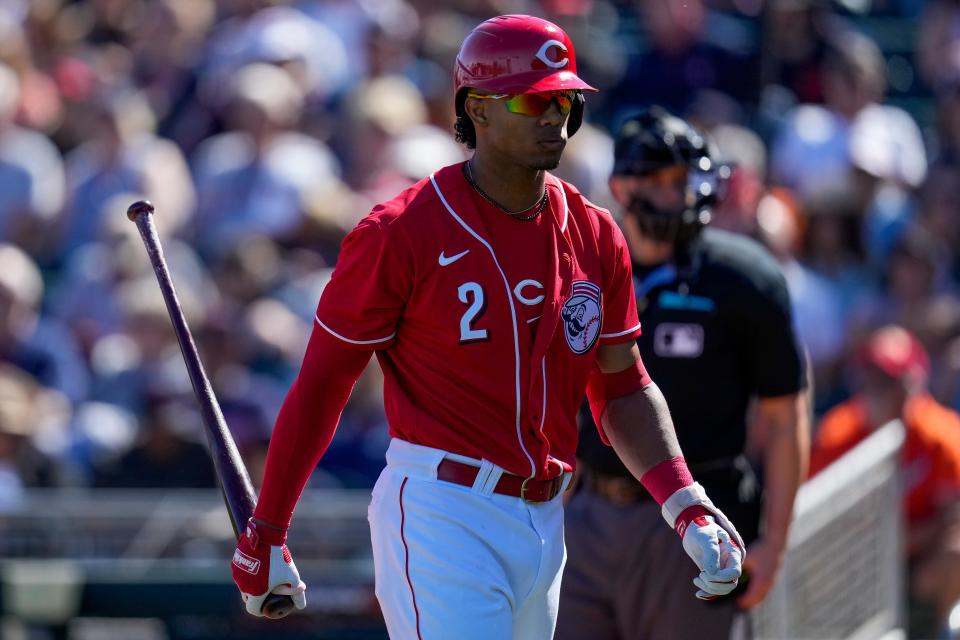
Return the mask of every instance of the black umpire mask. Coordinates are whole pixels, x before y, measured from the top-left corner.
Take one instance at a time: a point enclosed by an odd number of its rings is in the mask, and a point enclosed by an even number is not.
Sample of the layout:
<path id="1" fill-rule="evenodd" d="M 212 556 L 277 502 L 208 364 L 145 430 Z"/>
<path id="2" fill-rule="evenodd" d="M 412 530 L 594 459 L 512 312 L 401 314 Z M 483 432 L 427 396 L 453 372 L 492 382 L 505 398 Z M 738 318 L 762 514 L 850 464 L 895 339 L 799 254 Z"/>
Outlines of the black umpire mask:
<path id="1" fill-rule="evenodd" d="M 693 240 L 710 220 L 710 214 L 709 209 L 689 206 L 684 206 L 677 209 L 666 209 L 658 207 L 648 199 L 638 194 L 633 193 L 625 211 L 637 221 L 642 233 L 655 241 L 669 243 L 676 245 L 685 245 Z"/>

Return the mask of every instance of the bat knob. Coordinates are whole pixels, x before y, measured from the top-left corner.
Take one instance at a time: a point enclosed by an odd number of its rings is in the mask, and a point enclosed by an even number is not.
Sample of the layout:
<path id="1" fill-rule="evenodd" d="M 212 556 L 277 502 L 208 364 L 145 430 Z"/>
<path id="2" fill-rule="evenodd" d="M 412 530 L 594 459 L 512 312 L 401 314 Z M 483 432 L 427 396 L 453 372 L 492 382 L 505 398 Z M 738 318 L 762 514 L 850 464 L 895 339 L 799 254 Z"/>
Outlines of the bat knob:
<path id="1" fill-rule="evenodd" d="M 132 221 L 136 221 L 137 217 L 142 214 L 154 214 L 154 207 L 150 201 L 146 200 L 141 200 L 130 205 L 127 210 L 127 217 Z"/>
<path id="2" fill-rule="evenodd" d="M 264 616 L 270 619 L 279 619 L 285 617 L 292 612 L 295 606 L 292 599 L 289 595 L 283 595 L 272 593 L 267 598 L 262 606 L 261 611 Z"/>

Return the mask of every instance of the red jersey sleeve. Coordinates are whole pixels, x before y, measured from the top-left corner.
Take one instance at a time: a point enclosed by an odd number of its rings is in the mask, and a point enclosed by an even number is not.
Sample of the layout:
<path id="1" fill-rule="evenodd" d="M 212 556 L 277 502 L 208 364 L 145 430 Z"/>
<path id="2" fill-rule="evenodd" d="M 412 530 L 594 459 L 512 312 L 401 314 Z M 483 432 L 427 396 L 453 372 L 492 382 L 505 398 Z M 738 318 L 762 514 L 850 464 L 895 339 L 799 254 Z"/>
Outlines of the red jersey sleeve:
<path id="1" fill-rule="evenodd" d="M 286 396 L 275 424 L 268 450 L 262 488 L 254 515 L 277 528 L 285 530 L 289 527 L 294 508 L 310 475 L 331 441 L 341 413 L 354 385 L 370 358 L 370 352 L 347 348 L 344 343 L 315 325 L 312 332 L 299 374 Z"/>
<path id="2" fill-rule="evenodd" d="M 361 222 L 343 241 L 338 261 L 330 281 L 324 289 L 317 310 L 316 321 L 320 327 L 351 348 L 374 350 L 390 347 L 394 340 L 398 321 L 411 291 L 413 262 L 409 245 L 391 220 L 376 210 Z"/>
<path id="3" fill-rule="evenodd" d="M 641 328 L 633 285 L 632 266 L 629 252 L 624 236 L 608 212 L 601 212 L 600 217 L 600 235 L 601 249 L 607 260 L 604 268 L 605 280 L 603 287 L 603 319 L 600 338 L 600 344 L 614 344 L 634 340 L 641 335 Z"/>

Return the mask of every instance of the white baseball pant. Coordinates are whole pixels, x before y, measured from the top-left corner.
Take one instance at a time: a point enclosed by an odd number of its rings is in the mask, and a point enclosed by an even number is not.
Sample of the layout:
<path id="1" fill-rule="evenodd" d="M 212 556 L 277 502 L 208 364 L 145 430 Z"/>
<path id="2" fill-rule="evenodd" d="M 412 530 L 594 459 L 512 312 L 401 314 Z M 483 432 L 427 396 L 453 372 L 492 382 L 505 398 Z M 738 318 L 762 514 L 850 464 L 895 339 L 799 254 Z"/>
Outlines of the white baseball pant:
<path id="1" fill-rule="evenodd" d="M 562 570 L 566 559 L 563 537 L 563 507 L 560 495 L 546 503 L 527 503 L 519 498 L 492 493 L 503 470 L 495 465 L 393 438 L 386 455 L 387 465 L 374 487 L 368 512 L 375 565 L 376 593 L 392 640 L 551 640 L 557 617 Z M 446 456 L 481 468 L 473 488 L 437 480 L 436 468 Z"/>

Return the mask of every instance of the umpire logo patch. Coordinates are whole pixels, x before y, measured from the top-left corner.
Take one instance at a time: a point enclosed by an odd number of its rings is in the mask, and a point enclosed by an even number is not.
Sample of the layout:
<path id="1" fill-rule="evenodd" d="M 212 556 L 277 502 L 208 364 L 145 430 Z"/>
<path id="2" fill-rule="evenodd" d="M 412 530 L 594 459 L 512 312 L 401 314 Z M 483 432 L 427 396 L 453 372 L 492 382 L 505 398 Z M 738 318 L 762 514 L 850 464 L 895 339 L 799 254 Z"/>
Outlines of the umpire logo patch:
<path id="1" fill-rule="evenodd" d="M 583 354 L 591 349 L 599 337 L 602 324 L 601 292 L 598 286 L 588 281 L 575 281 L 572 285 L 570 297 L 566 301 L 561 311 L 561 315 L 564 325 L 564 332 L 568 345 L 575 354 Z"/>
<path id="2" fill-rule="evenodd" d="M 702 354 L 704 347 L 704 330 L 702 326 L 697 324 L 663 323 L 656 326 L 654 337 L 654 351 L 658 356 L 668 358 L 697 358 Z"/>

